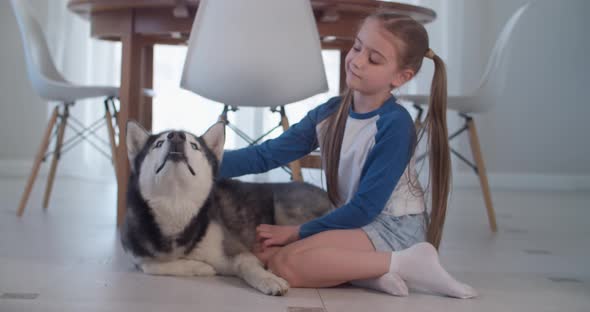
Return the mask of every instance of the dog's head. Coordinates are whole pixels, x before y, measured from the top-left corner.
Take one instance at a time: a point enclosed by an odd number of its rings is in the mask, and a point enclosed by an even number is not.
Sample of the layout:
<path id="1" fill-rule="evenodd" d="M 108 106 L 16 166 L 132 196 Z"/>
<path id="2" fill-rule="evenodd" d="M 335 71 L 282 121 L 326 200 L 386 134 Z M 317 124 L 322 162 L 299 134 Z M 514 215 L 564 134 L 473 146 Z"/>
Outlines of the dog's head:
<path id="1" fill-rule="evenodd" d="M 190 200 L 191 194 L 201 199 L 203 195 L 199 190 L 206 191 L 212 186 L 215 175 L 222 156 L 225 136 L 223 123 L 217 123 L 208 129 L 205 134 L 200 137 L 185 131 L 166 131 L 156 134 L 151 134 L 134 121 L 128 121 L 126 132 L 126 141 L 132 174 L 137 178 L 139 188 L 143 196 L 148 200 L 157 198 L 162 196 L 166 197 L 179 196 Z"/>

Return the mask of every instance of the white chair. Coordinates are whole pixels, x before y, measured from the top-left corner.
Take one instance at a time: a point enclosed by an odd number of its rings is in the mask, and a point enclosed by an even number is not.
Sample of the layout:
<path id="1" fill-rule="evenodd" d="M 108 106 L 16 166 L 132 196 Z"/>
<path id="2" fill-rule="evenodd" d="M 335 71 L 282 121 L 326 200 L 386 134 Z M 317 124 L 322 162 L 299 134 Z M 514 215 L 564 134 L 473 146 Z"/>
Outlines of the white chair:
<path id="1" fill-rule="evenodd" d="M 503 28 L 493 47 L 486 69 L 477 88 L 468 95 L 448 96 L 447 109 L 455 111 L 464 119 L 464 125 L 457 131 L 449 136 L 449 141 L 468 130 L 472 154 L 476 164 L 474 164 L 452 148 L 451 152 L 471 167 L 479 177 L 489 220 L 490 227 L 493 232 L 497 231 L 496 220 L 487 178 L 486 171 L 474 120 L 472 115 L 487 112 L 495 106 L 499 96 L 503 93 L 505 85 L 507 69 L 507 48 L 510 37 L 519 20 L 530 5 L 530 3 L 526 3 L 514 12 Z M 422 114 L 424 109 L 420 106 L 428 105 L 429 95 L 398 95 L 399 100 L 411 102 L 418 111 L 416 122 L 417 129 L 422 126 Z M 422 155 L 416 160 L 420 160 L 426 155 Z"/>
<path id="2" fill-rule="evenodd" d="M 328 90 L 328 86 L 321 53 L 321 44 L 311 4 L 307 1 L 250 0 L 246 1 L 222 0 L 201 0 L 192 28 L 180 87 L 225 105 L 220 119 L 239 136 L 251 145 L 259 143 L 273 131 L 281 126 L 284 131 L 290 128 L 284 106 Z M 228 111 L 236 111 L 240 106 L 267 107 L 280 114 L 280 121 L 278 125 L 257 138 L 252 138 L 227 120 Z M 299 161 L 294 161 L 286 171 L 291 173 L 293 179 L 301 182 L 302 178 Z"/>
<path id="3" fill-rule="evenodd" d="M 119 87 L 97 86 L 80 86 L 67 81 L 57 70 L 50 55 L 46 40 L 41 27 L 39 23 L 31 13 L 31 10 L 26 1 L 20 0 L 11 0 L 12 9 L 17 20 L 25 54 L 25 58 L 28 77 L 36 93 L 44 100 L 60 102 L 60 104 L 54 108 L 33 165 L 32 171 L 29 177 L 17 211 L 18 216 L 22 215 L 42 161 L 52 154 L 53 156 L 42 207 L 47 208 L 52 188 L 58 161 L 62 154 L 83 140 L 93 136 L 103 144 L 110 146 L 111 151 L 110 155 L 93 142 L 89 141 L 92 145 L 112 160 L 112 155 L 116 154 L 115 132 L 117 113 L 114 100 L 118 97 Z M 69 114 L 69 110 L 78 100 L 97 97 L 104 97 L 105 115 L 87 128 L 79 121 Z M 100 128 L 105 121 L 107 125 L 110 143 L 93 133 Z M 57 136 L 54 152 L 46 154 L 53 131 Z M 66 125 L 71 128 L 78 134 L 64 142 L 64 136 Z"/>

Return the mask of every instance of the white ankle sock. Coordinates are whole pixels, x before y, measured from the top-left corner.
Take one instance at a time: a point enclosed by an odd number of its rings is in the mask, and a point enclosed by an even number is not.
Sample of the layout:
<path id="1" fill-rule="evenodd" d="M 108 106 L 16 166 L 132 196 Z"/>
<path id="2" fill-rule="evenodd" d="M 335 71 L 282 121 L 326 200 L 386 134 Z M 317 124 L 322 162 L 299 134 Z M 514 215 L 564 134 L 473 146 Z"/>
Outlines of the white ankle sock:
<path id="1" fill-rule="evenodd" d="M 457 298 L 472 298 L 477 296 L 477 292 L 471 287 L 456 280 L 441 266 L 436 249 L 429 243 L 422 242 L 401 251 L 392 253 L 390 268 L 390 273 L 397 274 L 412 288 L 434 292 Z"/>
<path id="2" fill-rule="evenodd" d="M 408 296 L 408 288 L 402 278 L 396 273 L 389 272 L 377 278 L 351 281 L 351 284 L 357 286 L 371 289 L 387 293 L 396 296 Z"/>

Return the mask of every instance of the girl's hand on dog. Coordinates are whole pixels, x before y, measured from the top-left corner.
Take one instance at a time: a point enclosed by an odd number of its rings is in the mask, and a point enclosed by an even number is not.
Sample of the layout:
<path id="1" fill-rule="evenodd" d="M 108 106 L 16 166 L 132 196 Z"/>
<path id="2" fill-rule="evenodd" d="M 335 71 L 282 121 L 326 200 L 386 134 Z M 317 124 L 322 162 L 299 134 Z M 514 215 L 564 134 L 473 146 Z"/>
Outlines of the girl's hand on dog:
<path id="1" fill-rule="evenodd" d="M 283 246 L 295 241 L 299 240 L 299 230 L 300 226 L 283 226 L 264 224 L 260 224 L 256 229 L 257 240 L 260 244 L 263 249 L 274 246 Z"/>

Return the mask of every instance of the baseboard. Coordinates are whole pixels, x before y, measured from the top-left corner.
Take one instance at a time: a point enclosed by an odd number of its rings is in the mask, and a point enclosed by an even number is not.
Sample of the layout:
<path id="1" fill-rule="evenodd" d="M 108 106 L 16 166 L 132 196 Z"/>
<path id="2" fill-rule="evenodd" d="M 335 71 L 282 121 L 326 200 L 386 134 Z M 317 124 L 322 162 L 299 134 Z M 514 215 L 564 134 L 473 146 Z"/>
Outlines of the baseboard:
<path id="1" fill-rule="evenodd" d="M 56 177 L 66 177 L 75 178 L 99 182 L 116 182 L 114 175 L 114 172 L 100 172 L 97 170 L 88 169 L 83 171 L 70 167 L 65 164 L 60 164 L 56 172 Z M 0 177 L 9 178 L 20 178 L 27 179 L 31 172 L 33 162 L 24 160 L 0 160 Z M 49 171 L 50 163 L 49 161 L 41 164 L 38 175 L 38 177 L 46 177 Z"/>
<path id="2" fill-rule="evenodd" d="M 528 190 L 555 191 L 586 191 L 590 190 L 590 176 L 586 175 L 560 175 L 538 174 L 518 174 L 496 173 L 492 173 L 488 175 L 488 182 L 491 189 Z M 458 188 L 480 187 L 479 177 L 471 172 L 453 172 L 453 187 Z"/>

